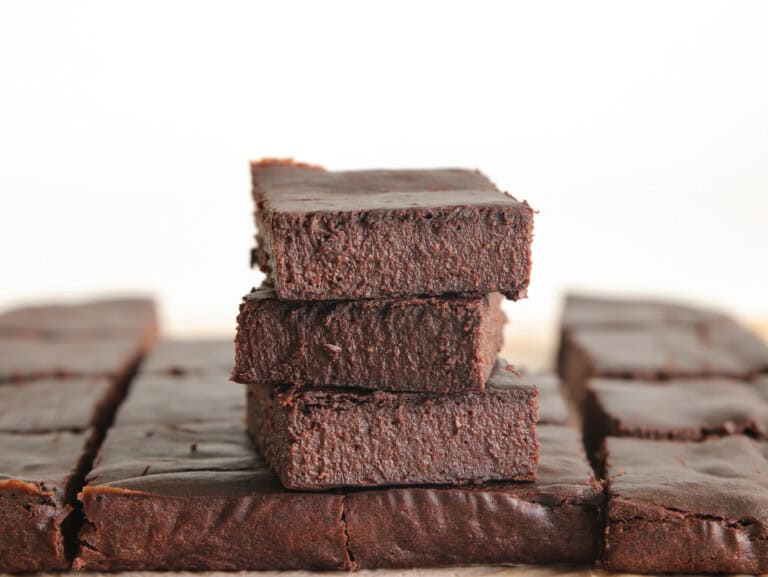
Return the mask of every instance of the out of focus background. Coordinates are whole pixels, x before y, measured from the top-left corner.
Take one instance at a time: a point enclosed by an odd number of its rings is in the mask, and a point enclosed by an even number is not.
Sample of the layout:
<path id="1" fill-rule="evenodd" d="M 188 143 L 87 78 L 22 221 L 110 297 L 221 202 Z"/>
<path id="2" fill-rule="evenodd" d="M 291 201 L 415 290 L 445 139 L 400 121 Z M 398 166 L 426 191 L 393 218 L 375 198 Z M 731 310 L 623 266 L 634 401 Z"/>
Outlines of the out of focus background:
<path id="1" fill-rule="evenodd" d="M 231 334 L 239 298 L 262 278 L 247 265 L 253 233 L 248 160 L 266 156 L 290 156 L 334 169 L 456 166 L 481 168 L 495 183 L 538 208 L 532 284 L 528 301 L 509 305 L 512 345 L 537 347 L 553 336 L 564 290 L 671 297 L 726 309 L 757 328 L 768 323 L 768 227 L 768 2 L 382 2 L 29 2 L 0 3 L 0 244 L 3 256 L 0 307 L 47 298 L 71 298 L 137 291 L 157 295 L 167 332 L 176 337 Z"/>

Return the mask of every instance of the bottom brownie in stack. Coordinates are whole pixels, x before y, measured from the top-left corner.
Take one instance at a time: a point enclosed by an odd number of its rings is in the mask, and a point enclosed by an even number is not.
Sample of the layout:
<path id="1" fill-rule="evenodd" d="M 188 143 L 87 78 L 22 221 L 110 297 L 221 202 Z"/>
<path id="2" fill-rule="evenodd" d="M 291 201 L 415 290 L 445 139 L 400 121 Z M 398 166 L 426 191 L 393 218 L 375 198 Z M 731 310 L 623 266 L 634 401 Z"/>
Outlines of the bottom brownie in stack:
<path id="1" fill-rule="evenodd" d="M 242 390 L 228 382 L 226 373 L 218 369 L 170 378 L 160 371 L 141 374 L 99 454 L 81 497 L 88 522 L 80 533 L 84 544 L 74 566 L 94 570 L 155 570 L 338 569 L 362 567 L 392 567 L 509 562 L 544 563 L 592 561 L 597 554 L 602 494 L 582 453 L 577 433 L 564 424 L 566 412 L 551 380 L 543 379 L 539 426 L 540 460 L 537 481 L 530 483 L 497 482 L 465 487 L 402 487 L 335 492 L 287 491 L 253 451 L 244 424 L 231 417 L 236 410 L 244 415 Z M 193 401 L 203 386 L 207 388 L 205 400 Z M 172 403 L 156 402 L 157 395 L 178 400 Z M 142 415 L 154 404 L 156 408 L 142 423 Z M 176 367 L 184 367 L 184 359 L 175 360 Z"/>

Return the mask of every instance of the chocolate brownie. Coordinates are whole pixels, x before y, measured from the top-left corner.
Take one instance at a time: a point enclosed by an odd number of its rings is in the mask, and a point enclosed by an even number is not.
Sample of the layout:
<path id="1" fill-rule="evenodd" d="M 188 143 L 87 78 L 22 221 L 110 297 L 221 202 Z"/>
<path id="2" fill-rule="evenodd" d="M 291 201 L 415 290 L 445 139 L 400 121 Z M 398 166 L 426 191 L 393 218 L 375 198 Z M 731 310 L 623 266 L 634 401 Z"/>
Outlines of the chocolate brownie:
<path id="1" fill-rule="evenodd" d="M 606 439 L 609 494 L 603 566 L 606 570 L 633 573 L 734 573 L 760 574 L 768 570 L 768 445 L 739 434 L 698 443 L 617 438 Z"/>
<path id="2" fill-rule="evenodd" d="M 420 487 L 392 488 L 349 492 L 343 504 L 351 553 L 359 567 L 399 567 L 510 563 L 554 564 L 559 563 L 591 563 L 597 555 L 601 530 L 602 488 L 595 480 L 583 454 L 578 434 L 571 428 L 554 425 L 541 425 L 538 429 L 541 456 L 538 468 L 538 479 L 533 483 L 488 483 L 482 486 L 460 487 Z"/>
<path id="3" fill-rule="evenodd" d="M 524 298 L 530 276 L 533 211 L 528 204 L 502 192 L 480 172 L 467 170 L 379 170 L 340 172 L 328 172 L 320 168 L 284 161 L 252 162 L 253 194 L 256 203 L 257 241 L 256 258 L 282 300 L 325 300 L 500 292 L 513 299 Z"/>
<path id="4" fill-rule="evenodd" d="M 94 300 L 85 302 L 61 303 L 21 307 L 3 312 L 0 316 L 0 336 L 18 338 L 64 339 L 69 340 L 83 338 L 103 337 L 107 338 L 124 337 L 151 344 L 157 334 L 157 319 L 154 305 L 151 300 L 140 298 Z"/>
<path id="5" fill-rule="evenodd" d="M 93 427 L 102 431 L 106 429 L 123 394 L 123 387 L 108 379 L 100 377 L 91 378 L 59 379 L 46 379 L 0 385 L 0 432 L 23 434 L 62 431 L 73 431 L 82 432 Z"/>
<path id="6" fill-rule="evenodd" d="M 484 392 L 455 395 L 438 395 L 423 393 L 396 393 L 330 388 L 273 387 L 252 384 L 248 388 L 248 424 L 254 441 L 286 488 L 316 490 L 334 487 L 454 483 L 474 483 L 490 480 L 531 480 L 535 478 L 538 449 L 536 439 L 537 404 L 535 387 L 518 384 L 511 373 L 497 366 Z"/>
<path id="7" fill-rule="evenodd" d="M 150 425 L 112 428 L 81 496 L 88 521 L 79 533 L 84 545 L 74 567 L 89 570 L 239 570 L 304 568 L 399 567 L 478 563 L 582 563 L 594 560 L 599 542 L 602 493 L 583 457 L 577 433 L 566 427 L 545 424 L 539 428 L 543 451 L 536 483 L 491 483 L 481 486 L 449 487 L 411 487 L 332 493 L 286 491 L 249 446 L 242 424 L 214 422 L 181 426 Z"/>
<path id="8" fill-rule="evenodd" d="M 397 391 L 449 392 L 482 391 L 501 347 L 504 316 L 501 307 L 502 296 L 498 293 L 474 297 L 444 297 L 321 302 L 279 301 L 271 288 L 261 287 L 246 296 L 240 310 L 236 343 L 236 364 L 232 379 L 245 384 L 303 384 L 367 388 Z"/>
<path id="9" fill-rule="evenodd" d="M 65 520 L 70 516 L 74 495 L 81 484 L 85 469 L 91 458 L 91 433 L 58 432 L 45 434 L 0 434 L 0 572 L 27 572 L 61 570 L 69 567 L 65 537 L 67 527 Z"/>
<path id="10" fill-rule="evenodd" d="M 140 373 L 162 373 L 171 375 L 196 374 L 230 374 L 234 363 L 235 349 L 231 339 L 194 339 L 190 340 L 166 341 L 158 343 L 149 356 L 142 362 Z"/>
<path id="11" fill-rule="evenodd" d="M 221 370 L 218 375 L 214 373 L 186 373 L 179 376 L 159 373 L 145 373 L 138 375 L 132 384 L 127 398 L 120 407 L 115 422 L 117 426 L 147 423 L 178 424 L 216 420 L 234 422 L 243 422 L 245 414 L 245 395 L 242 387 L 227 380 L 227 371 Z"/>
<path id="12" fill-rule="evenodd" d="M 559 371 L 572 396 L 580 402 L 586 393 L 588 379 L 596 376 L 629 379 L 663 380 L 684 377 L 727 377 L 745 379 L 768 370 L 768 346 L 758 337 L 724 314 L 663 302 L 599 299 L 580 297 L 568 297 L 565 307 L 559 356 Z"/>
<path id="13" fill-rule="evenodd" d="M 78 569 L 110 571 L 165 570 L 341 569 L 350 567 L 343 513 L 343 494 L 286 492 L 253 451 L 242 424 L 219 421 L 207 423 L 130 425 L 113 428 L 109 433 L 80 497 L 87 520 L 79 535 L 83 545 L 73 567 Z M 200 400 L 198 407 L 200 415 L 207 412 L 213 402 Z"/>

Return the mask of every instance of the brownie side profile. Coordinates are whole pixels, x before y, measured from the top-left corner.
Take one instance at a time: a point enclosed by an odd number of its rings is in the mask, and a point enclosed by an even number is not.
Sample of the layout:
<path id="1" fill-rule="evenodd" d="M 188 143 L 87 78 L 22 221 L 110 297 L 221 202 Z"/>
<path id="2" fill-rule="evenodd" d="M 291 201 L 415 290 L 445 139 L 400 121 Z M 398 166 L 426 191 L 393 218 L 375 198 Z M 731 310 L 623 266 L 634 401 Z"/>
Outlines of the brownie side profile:
<path id="1" fill-rule="evenodd" d="M 603 567 L 609 571 L 636 573 L 736 573 L 759 574 L 768 570 L 768 444 L 738 435 L 697 443 L 616 438 L 606 440 L 609 493 Z"/>
<path id="2" fill-rule="evenodd" d="M 587 393 L 587 381 L 593 377 L 654 380 L 662 381 L 679 378 L 720 377 L 747 379 L 768 371 L 768 346 L 757 336 L 726 315 L 716 312 L 659 301 L 643 301 L 573 297 L 566 299 L 558 361 L 559 372 L 573 398 L 580 402 Z"/>
<path id="3" fill-rule="evenodd" d="M 0 433 L 0 572 L 7 573 L 63 570 L 69 567 L 63 525 L 72 511 L 70 505 L 84 473 L 85 468 L 92 457 L 89 433 L 58 432 L 41 434 L 14 434 Z"/>
<path id="4" fill-rule="evenodd" d="M 347 494 L 344 505 L 351 552 L 358 566 L 366 568 L 511 563 L 552 564 L 563 563 L 591 563 L 597 555 L 601 533 L 600 512 L 603 502 L 602 488 L 594 479 L 583 453 L 578 433 L 571 428 L 555 425 L 541 425 L 538 429 L 541 456 L 535 483 L 490 483 L 473 487 L 411 487 L 356 491 Z"/>
<path id="5" fill-rule="evenodd" d="M 83 545 L 74 563 L 74 568 L 96 571 L 180 570 L 187 571 L 271 570 L 282 569 L 342 569 L 350 567 L 343 516 L 343 494 L 286 492 L 253 450 L 242 422 L 218 422 L 177 425 L 152 424 L 119 426 L 110 430 L 80 498 L 87 521 L 78 535 Z M 204 412 L 211 402 L 200 402 L 199 411 Z"/>
<path id="6" fill-rule="evenodd" d="M 411 484 L 472 483 L 490 480 L 531 480 L 535 478 L 538 449 L 536 439 L 537 404 L 535 387 L 510 383 L 505 370 L 497 368 L 484 392 L 455 395 L 440 395 L 319 388 L 249 386 L 248 407 L 249 429 L 256 444 L 285 487 L 292 489 L 317 490 L 347 486 L 370 486 Z"/>
<path id="7" fill-rule="evenodd" d="M 256 258 L 282 300 L 322 300 L 441 295 L 451 293 L 481 294 L 499 292 L 514 300 L 524 297 L 530 280 L 533 209 L 500 190 L 478 171 L 453 169 L 433 170 L 384 170 L 329 172 L 320 168 L 283 161 L 264 161 L 251 164 L 258 233 Z"/>
<path id="8" fill-rule="evenodd" d="M 316 301 L 296 302 L 278 300 L 272 288 L 262 287 L 246 296 L 240 309 L 236 342 L 236 364 L 232 380 L 246 384 L 268 384 L 321 385 L 402 391 L 447 392 L 482 391 L 501 347 L 504 316 L 501 307 L 502 296 L 498 293 L 475 297 L 443 297 L 321 302 Z"/>

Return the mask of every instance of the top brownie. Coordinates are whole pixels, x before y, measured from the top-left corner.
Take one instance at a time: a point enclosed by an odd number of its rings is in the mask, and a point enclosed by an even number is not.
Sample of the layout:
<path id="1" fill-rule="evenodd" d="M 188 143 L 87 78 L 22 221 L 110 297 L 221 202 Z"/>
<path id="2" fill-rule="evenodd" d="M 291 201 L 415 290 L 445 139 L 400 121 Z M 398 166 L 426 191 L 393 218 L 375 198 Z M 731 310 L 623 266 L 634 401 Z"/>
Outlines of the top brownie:
<path id="1" fill-rule="evenodd" d="M 269 277 L 279 298 L 289 300 L 325 300 L 500 292 L 513 299 L 523 298 L 529 282 L 533 211 L 528 204 L 498 190 L 494 184 L 479 172 L 459 169 L 421 170 L 385 170 L 328 172 L 320 168 L 283 161 L 264 161 L 251 164 L 258 231 L 255 258 Z"/>

